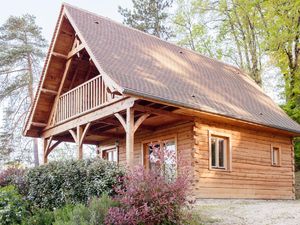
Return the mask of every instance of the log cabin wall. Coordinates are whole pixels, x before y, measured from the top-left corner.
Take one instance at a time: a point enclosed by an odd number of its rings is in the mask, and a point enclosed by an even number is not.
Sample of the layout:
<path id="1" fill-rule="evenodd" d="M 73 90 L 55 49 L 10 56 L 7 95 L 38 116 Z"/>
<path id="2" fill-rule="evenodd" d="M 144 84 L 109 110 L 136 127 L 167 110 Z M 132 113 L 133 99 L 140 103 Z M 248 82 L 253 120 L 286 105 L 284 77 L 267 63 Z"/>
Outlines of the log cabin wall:
<path id="1" fill-rule="evenodd" d="M 197 198 L 238 198 L 261 199 L 295 199 L 294 186 L 294 163 L 291 138 L 287 136 L 272 135 L 272 133 L 262 132 L 255 130 L 251 130 L 235 126 L 205 121 L 200 119 L 196 119 L 194 129 L 195 146 L 194 147 L 194 174 L 193 195 Z M 218 171 L 209 169 L 209 131 L 219 132 L 231 135 L 232 155 L 231 171 Z M 277 167 L 271 165 L 271 145 L 276 146 L 280 146 L 281 150 L 281 166 Z"/>
<path id="2" fill-rule="evenodd" d="M 193 129 L 194 123 L 192 122 L 187 122 L 182 124 L 170 125 L 160 128 L 153 132 L 151 131 L 139 131 L 135 134 L 134 149 L 134 159 L 135 165 L 141 165 L 142 161 L 142 143 L 150 141 L 163 140 L 174 137 L 176 139 L 177 147 L 177 153 L 181 159 L 185 163 L 189 163 L 190 167 L 193 161 L 192 158 L 192 148 L 194 145 L 193 133 Z M 119 165 L 126 165 L 125 152 L 125 139 L 121 139 L 119 145 Z M 101 146 L 114 145 L 115 140 L 111 140 L 101 144 Z"/>

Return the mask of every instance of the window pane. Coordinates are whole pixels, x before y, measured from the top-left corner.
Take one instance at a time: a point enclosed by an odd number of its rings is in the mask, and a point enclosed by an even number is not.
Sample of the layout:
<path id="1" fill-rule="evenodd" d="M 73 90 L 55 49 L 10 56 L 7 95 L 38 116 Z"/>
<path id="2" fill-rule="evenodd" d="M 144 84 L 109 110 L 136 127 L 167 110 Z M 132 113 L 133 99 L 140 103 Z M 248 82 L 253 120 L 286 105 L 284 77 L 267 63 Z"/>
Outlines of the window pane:
<path id="1" fill-rule="evenodd" d="M 113 161 L 113 156 L 112 158 L 113 154 L 112 156 L 112 151 L 109 151 L 108 154 L 108 161 Z"/>
<path id="2" fill-rule="evenodd" d="M 279 165 L 279 149 L 277 148 L 273 148 L 273 165 Z"/>
<path id="3" fill-rule="evenodd" d="M 169 140 L 163 143 L 164 155 L 164 172 L 163 170 L 165 177 L 169 180 L 173 180 L 176 178 L 177 164 L 176 166 L 177 161 L 176 156 L 176 149 L 175 140 Z"/>
<path id="4" fill-rule="evenodd" d="M 158 169 L 159 159 L 160 149 L 160 145 L 159 143 L 155 143 L 153 144 L 149 144 L 149 168 L 153 170 Z"/>
<path id="5" fill-rule="evenodd" d="M 225 141 L 222 139 L 217 140 L 219 141 L 219 167 L 224 167 L 224 161 Z"/>
<path id="6" fill-rule="evenodd" d="M 216 165 L 216 138 L 212 137 L 211 140 L 211 166 L 215 167 Z"/>
<path id="7" fill-rule="evenodd" d="M 113 153 L 113 161 L 116 162 L 117 162 L 117 150 L 114 150 Z"/>

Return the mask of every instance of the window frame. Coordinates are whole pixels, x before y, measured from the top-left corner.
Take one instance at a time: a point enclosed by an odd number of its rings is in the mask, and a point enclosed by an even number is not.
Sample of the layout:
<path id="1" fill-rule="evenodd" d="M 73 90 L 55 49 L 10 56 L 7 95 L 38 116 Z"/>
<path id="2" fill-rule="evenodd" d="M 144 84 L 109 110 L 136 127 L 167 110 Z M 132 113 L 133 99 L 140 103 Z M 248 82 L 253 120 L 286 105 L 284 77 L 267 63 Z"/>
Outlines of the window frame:
<path id="1" fill-rule="evenodd" d="M 271 144 L 271 166 L 276 167 L 281 167 L 281 148 L 280 146 Z M 273 156 L 274 148 L 278 149 L 278 164 L 274 164 L 274 160 Z"/>
<path id="2" fill-rule="evenodd" d="M 103 156 L 104 152 L 110 152 L 115 151 L 117 152 L 116 157 L 117 157 L 116 161 L 111 161 L 109 162 L 114 162 L 118 164 L 119 162 L 119 147 L 116 145 L 109 145 L 111 146 L 106 146 L 100 147 L 100 158 L 106 160 Z M 108 158 L 107 161 L 109 161 Z"/>
<path id="3" fill-rule="evenodd" d="M 208 142 L 209 154 L 208 158 L 209 158 L 208 162 L 209 166 L 208 165 L 209 170 L 218 171 L 224 171 L 228 172 L 232 171 L 232 149 L 231 138 L 231 134 L 209 130 L 208 131 Z M 222 139 L 225 140 L 225 148 L 224 155 L 225 153 L 224 162 L 224 167 L 212 166 L 212 147 L 211 149 L 212 139 L 214 137 L 218 138 L 216 139 L 218 140 Z M 215 156 L 219 156 L 217 152 Z M 219 144 L 217 141 L 217 145 Z M 218 159 L 218 157 L 215 158 Z"/>
<path id="4" fill-rule="evenodd" d="M 146 165 L 145 166 L 144 157 L 145 157 L 144 150 L 146 144 L 153 143 L 160 143 L 160 146 L 161 148 L 161 144 L 165 141 L 174 140 L 175 144 L 176 163 L 176 171 L 178 174 L 178 149 L 177 134 L 172 134 L 174 135 L 160 136 L 156 137 L 158 138 L 153 137 L 155 138 L 146 139 L 141 142 L 141 165 L 145 168 Z M 146 169 L 150 169 L 148 168 L 146 168 Z"/>

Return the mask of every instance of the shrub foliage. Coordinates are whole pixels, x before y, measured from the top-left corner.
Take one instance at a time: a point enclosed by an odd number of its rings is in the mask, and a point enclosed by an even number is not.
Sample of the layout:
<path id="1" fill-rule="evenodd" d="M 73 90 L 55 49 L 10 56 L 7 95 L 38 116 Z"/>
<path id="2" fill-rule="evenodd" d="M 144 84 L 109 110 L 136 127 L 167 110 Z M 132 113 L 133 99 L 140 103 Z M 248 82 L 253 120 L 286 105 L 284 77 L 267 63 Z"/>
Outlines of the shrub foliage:
<path id="1" fill-rule="evenodd" d="M 118 185 L 119 177 L 123 177 L 123 170 L 121 169 L 115 164 L 99 159 L 93 160 L 68 161 L 60 162 L 55 162 L 31 169 L 30 169 L 26 175 L 25 181 L 28 187 L 28 198 L 34 207 L 52 209 L 61 207 L 66 204 L 85 203 L 93 196 L 99 196 L 103 193 L 113 194 L 114 186 Z"/>
<path id="2" fill-rule="evenodd" d="M 117 195 L 115 199 L 120 203 L 120 207 L 112 207 L 109 211 L 108 215 L 106 218 L 106 224 L 122 225 L 129 224 L 135 225 L 136 224 L 181 224 L 183 218 L 182 209 L 185 205 L 187 201 L 188 180 L 187 176 L 179 176 L 173 181 L 168 181 L 158 170 L 152 171 L 146 171 L 141 167 L 134 170 L 124 177 L 123 186 L 116 189 Z"/>
<path id="3" fill-rule="evenodd" d="M 10 185 L 5 187 L 0 188 L 0 224 L 3 225 L 16 224 L 20 224 L 22 220 L 26 217 L 28 212 L 27 209 L 27 204 L 14 186 Z"/>

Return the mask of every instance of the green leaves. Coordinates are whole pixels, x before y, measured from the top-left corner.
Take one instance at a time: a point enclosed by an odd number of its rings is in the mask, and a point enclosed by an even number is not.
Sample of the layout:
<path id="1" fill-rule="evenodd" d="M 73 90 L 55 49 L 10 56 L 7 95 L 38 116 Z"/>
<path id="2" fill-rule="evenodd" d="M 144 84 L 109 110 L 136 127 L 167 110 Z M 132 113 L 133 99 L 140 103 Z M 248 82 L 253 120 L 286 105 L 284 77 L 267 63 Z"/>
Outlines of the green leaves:
<path id="1" fill-rule="evenodd" d="M 28 213 L 27 209 L 28 205 L 27 204 L 22 198 L 22 197 L 15 188 L 15 187 L 11 185 L 1 188 L 0 189 L 0 225 L 20 224 L 22 220 L 26 217 Z"/>
<path id="2" fill-rule="evenodd" d="M 26 178 L 26 183 L 28 186 L 28 198 L 32 203 L 36 207 L 52 209 L 60 207 L 68 203 L 71 204 L 78 203 L 86 203 L 92 196 L 100 196 L 104 193 L 113 194 L 113 186 L 118 184 L 118 177 L 123 176 L 123 172 L 116 164 L 98 159 L 93 160 L 69 161 L 59 162 L 55 162 L 28 170 Z"/>
<path id="3" fill-rule="evenodd" d="M 171 38 L 172 34 L 170 28 L 167 24 L 168 13 L 167 11 L 171 6 L 174 0 L 132 0 L 133 6 L 132 10 L 119 6 L 118 10 L 120 14 L 124 17 L 123 23 L 137 29 L 156 36 L 165 39 Z"/>

